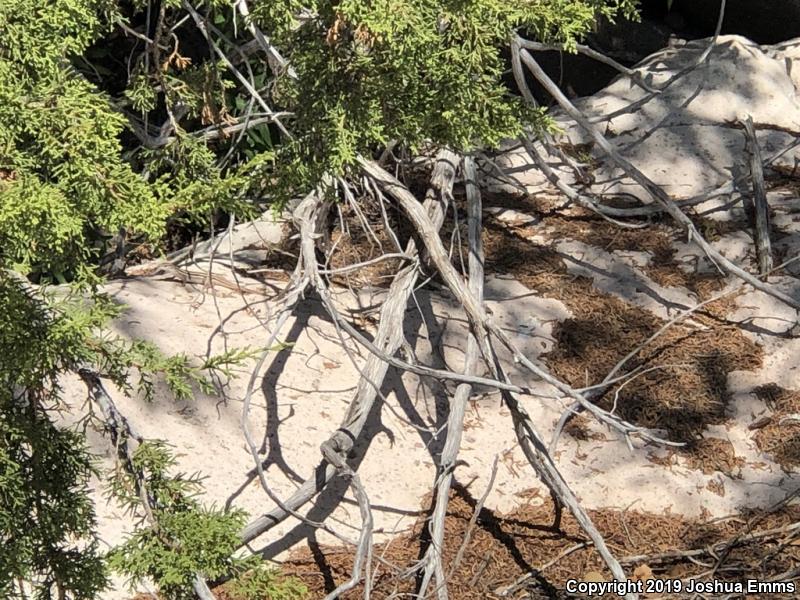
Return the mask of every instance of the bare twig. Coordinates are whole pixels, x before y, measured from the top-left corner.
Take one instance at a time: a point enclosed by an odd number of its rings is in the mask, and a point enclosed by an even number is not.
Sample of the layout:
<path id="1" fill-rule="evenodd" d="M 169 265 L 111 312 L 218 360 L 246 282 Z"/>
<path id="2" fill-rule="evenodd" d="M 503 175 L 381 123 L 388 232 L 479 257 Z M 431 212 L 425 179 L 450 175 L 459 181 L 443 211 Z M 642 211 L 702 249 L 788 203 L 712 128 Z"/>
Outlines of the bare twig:
<path id="1" fill-rule="evenodd" d="M 302 255 L 295 270 L 294 280 L 281 300 L 282 306 L 275 326 L 270 336 L 265 350 L 252 373 L 244 399 L 241 420 L 241 425 L 247 445 L 254 462 L 258 478 L 262 488 L 272 502 L 287 516 L 292 516 L 301 522 L 312 527 L 321 529 L 347 543 L 351 542 L 323 523 L 313 521 L 298 513 L 295 507 L 283 501 L 271 488 L 267 480 L 260 456 L 249 426 L 249 411 L 256 379 L 280 331 L 307 287 L 312 283 L 313 271 L 308 271 L 306 257 Z M 305 228 L 306 236 L 311 238 L 313 243 L 313 233 L 323 220 L 321 215 L 327 208 L 316 189 L 305 197 L 295 211 L 295 218 L 301 226 Z"/>
<path id="2" fill-rule="evenodd" d="M 519 139 L 536 165 L 550 182 L 558 188 L 566 197 L 597 214 L 602 218 L 620 227 L 632 229 L 645 227 L 647 225 L 626 223 L 613 218 L 613 215 L 630 216 L 630 209 L 619 209 L 603 205 L 591 197 L 576 190 L 565 183 L 553 170 L 539 153 L 532 142 L 525 135 Z"/>
<path id="3" fill-rule="evenodd" d="M 656 94 L 660 93 L 660 90 L 654 88 L 647 83 L 636 70 L 628 68 L 606 55 L 593 49 L 588 46 L 576 43 L 575 48 L 578 53 L 586 56 L 611 67 L 628 77 L 637 85 L 646 91 Z M 563 47 L 528 40 L 524 40 L 521 47 L 536 51 L 555 51 L 564 52 Z"/>
<path id="4" fill-rule="evenodd" d="M 494 484 L 496 478 L 498 466 L 498 455 L 495 455 L 492 466 L 488 483 L 483 493 L 476 503 L 471 517 L 466 529 L 464 537 L 450 567 L 450 576 L 455 572 L 463 559 L 464 554 L 469 545 L 473 531 L 482 510 Z"/>
<path id="5" fill-rule="evenodd" d="M 258 44 L 266 54 L 271 67 L 275 73 L 280 73 L 285 72 L 293 79 L 297 77 L 295 72 L 278 50 L 269 40 L 265 34 L 253 23 L 246 0 L 236 0 L 235 7 L 243 18 L 246 26 L 253 36 Z"/>
<path id="6" fill-rule="evenodd" d="M 721 32 L 726 10 L 726 0 L 721 0 L 720 8 L 714 34 L 709 44 L 704 51 L 698 58 L 694 66 L 698 66 L 705 62 L 716 45 Z"/>
<path id="7" fill-rule="evenodd" d="M 732 539 L 717 543 L 707 547 L 688 550 L 677 550 L 658 553 L 627 556 L 620 559 L 621 563 L 627 565 L 645 562 L 649 564 L 672 561 L 685 558 L 693 558 L 701 556 L 717 556 L 724 551 L 740 545 L 777 538 L 800 531 L 800 521 L 781 527 L 761 531 L 745 535 L 739 535 Z"/>
<path id="8" fill-rule="evenodd" d="M 530 572 L 523 575 L 518 578 L 512 583 L 496 589 L 494 593 L 500 597 L 507 597 L 519 590 L 529 581 L 543 572 L 556 564 L 564 558 L 580 550 L 591 546 L 591 542 L 581 542 L 563 550 L 555 557 L 546 563 Z"/>
<path id="9" fill-rule="evenodd" d="M 545 368 L 536 364 L 519 351 L 502 328 L 500 328 L 467 290 L 462 278 L 453 267 L 438 235 L 416 198 L 396 179 L 372 161 L 361 159 L 361 167 L 369 174 L 393 197 L 412 223 L 423 242 L 434 265 L 447 286 L 464 308 L 473 331 L 487 331 L 511 352 L 515 362 L 523 366 L 537 377 L 555 388 L 565 395 L 575 399 L 598 419 L 627 436 L 638 436 L 645 440 L 666 445 L 677 445 L 654 435 L 644 428 L 636 426 L 594 405 L 568 385 L 550 374 Z M 494 352 L 487 336 L 479 336 L 481 352 L 490 369 L 495 370 Z M 492 385 L 498 389 L 517 393 L 521 388 L 512 384 L 505 378 L 495 374 L 495 381 Z M 408 370 L 418 371 L 419 367 L 408 366 Z M 467 381 L 473 379 L 462 375 L 460 379 Z M 455 379 L 454 375 L 444 372 L 445 376 Z"/>
<path id="10" fill-rule="evenodd" d="M 197 27 L 212 47 L 214 51 L 252 97 L 273 120 L 284 135 L 291 139 L 292 135 L 281 122 L 277 115 L 267 104 L 262 96 L 219 47 L 210 35 L 204 19 L 187 0 L 184 0 L 183 5 L 185 9 L 192 17 Z M 240 5 L 244 1 L 240 0 Z"/>

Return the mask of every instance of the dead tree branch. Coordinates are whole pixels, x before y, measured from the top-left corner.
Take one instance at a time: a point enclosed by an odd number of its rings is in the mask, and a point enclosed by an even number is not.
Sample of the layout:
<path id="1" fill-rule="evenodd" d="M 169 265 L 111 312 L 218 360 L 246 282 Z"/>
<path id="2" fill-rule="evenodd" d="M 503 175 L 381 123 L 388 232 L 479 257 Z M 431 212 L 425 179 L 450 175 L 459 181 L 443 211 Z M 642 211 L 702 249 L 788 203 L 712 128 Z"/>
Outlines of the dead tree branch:
<path id="1" fill-rule="evenodd" d="M 269 115 L 279 128 L 287 137 L 292 138 L 292 136 L 279 119 L 277 113 L 273 111 L 251 83 L 239 70 L 220 48 L 210 35 L 204 19 L 194 8 L 188 1 L 184 0 L 183 5 L 185 9 L 189 12 L 197 27 L 212 47 L 214 51 L 226 66 L 234 75 L 251 96 L 261 107 L 267 115 Z M 240 6 L 244 1 L 240 0 Z"/>
<path id="2" fill-rule="evenodd" d="M 325 461 L 336 470 L 337 475 L 346 477 L 350 482 L 361 513 L 362 525 L 351 578 L 326 596 L 325 600 L 333 600 L 357 585 L 361 578 L 361 572 L 365 562 L 367 569 L 365 580 L 364 599 L 368 600 L 370 595 L 369 565 L 371 561 L 373 520 L 368 497 L 357 473 L 351 469 L 346 460 L 352 447 L 352 443 L 349 437 L 335 435 L 321 444 L 321 452 Z M 319 215 L 327 209 L 319 203 L 308 202 L 300 206 L 296 212 L 301 232 L 301 250 L 307 273 L 313 285 L 330 315 L 336 320 L 338 316 L 327 286 L 320 273 L 315 254 L 316 248 L 315 241 L 320 220 Z M 370 380 L 376 393 L 380 389 Z M 361 380 L 366 378 L 362 372 Z"/>
<path id="3" fill-rule="evenodd" d="M 113 400 L 106 390 L 99 374 L 87 367 L 78 369 L 78 374 L 84 382 L 89 392 L 89 396 L 100 409 L 104 419 L 104 423 L 124 468 L 127 473 L 132 477 L 136 491 L 139 496 L 147 521 L 155 531 L 159 531 L 159 524 L 154 512 L 157 507 L 155 498 L 148 492 L 145 475 L 135 465 L 133 458 L 133 451 L 129 444 L 130 439 L 139 444 L 144 442 L 144 438 L 139 434 L 117 408 Z M 193 589 L 200 600 L 216 600 L 215 596 L 209 587 L 201 573 L 195 573 L 193 580 Z M 165 540 L 166 543 L 175 544 L 170 540 Z"/>
<path id="4" fill-rule="evenodd" d="M 398 272 L 391 285 L 381 311 L 381 316 L 374 344 L 387 355 L 394 356 L 404 340 L 402 323 L 408 303 L 419 275 L 417 265 L 412 263 Z M 332 438 L 346 437 L 349 444 L 361 434 L 377 395 L 370 381 L 381 384 L 385 377 L 390 365 L 377 355 L 371 355 L 362 370 L 364 375 L 360 378 L 355 396 L 339 429 Z M 438 154 L 431 179 L 431 186 L 426 196 L 425 210 L 438 229 L 444 221 L 445 207 L 451 192 L 457 161 L 456 155 L 444 149 Z M 327 464 L 319 476 L 311 476 L 285 503 L 287 508 L 297 510 L 322 490 L 337 472 L 334 466 Z M 241 535 L 243 543 L 248 543 L 287 518 L 288 512 L 279 507 L 269 513 L 256 518 L 244 528 Z M 415 243 L 412 239 L 406 246 L 405 255 L 416 258 L 419 252 Z"/>
<path id="5" fill-rule="evenodd" d="M 463 382 L 457 388 L 450 406 L 446 430 L 446 439 L 438 465 L 434 496 L 434 509 L 429 521 L 430 544 L 423 559 L 424 570 L 418 593 L 420 597 L 424 597 L 432 577 L 436 575 L 437 593 L 439 600 L 445 600 L 448 596 L 446 579 L 442 561 L 445 519 L 453 476 L 456 466 L 463 430 L 463 423 L 467 405 L 472 391 L 472 385 Z M 475 164 L 472 157 L 466 156 L 463 162 L 463 170 L 467 194 L 469 245 L 469 289 L 479 303 L 483 303 L 484 259 L 482 240 L 482 217 L 480 193 L 477 185 Z M 470 336 L 467 342 L 464 361 L 464 374 L 471 375 L 475 373 L 480 355 L 479 348 L 474 336 Z"/>
<path id="6" fill-rule="evenodd" d="M 249 427 L 249 412 L 256 379 L 283 326 L 293 312 L 304 291 L 312 281 L 312 276 L 309 272 L 306 258 L 304 255 L 298 262 L 295 273 L 296 283 L 292 283 L 282 300 L 282 307 L 275 326 L 268 339 L 268 343 L 251 375 L 243 404 L 241 425 L 248 448 L 253 459 L 260 484 L 271 501 L 287 514 L 310 526 L 322 529 L 348 543 L 349 541 L 324 524 L 312 521 L 297 512 L 295 508 L 286 503 L 270 488 L 256 444 Z M 323 220 L 322 215 L 327 208 L 320 198 L 319 192 L 315 191 L 306 196 L 295 211 L 295 218 L 301 226 L 305 227 L 305 231 L 312 243 L 312 255 L 315 236 L 312 232 L 317 230 Z"/>
<path id="7" fill-rule="evenodd" d="M 653 182 L 642 172 L 619 153 L 597 129 L 590 124 L 588 120 L 560 90 L 541 68 L 528 51 L 521 47 L 518 35 L 512 43 L 512 53 L 519 53 L 521 60 L 534 76 L 556 100 L 566 113 L 573 119 L 593 138 L 595 142 L 624 172 L 645 189 L 657 204 L 678 223 L 687 234 L 689 241 L 694 241 L 715 264 L 720 265 L 728 272 L 742 279 L 756 289 L 765 293 L 800 311 L 800 302 L 775 287 L 760 280 L 728 259 L 705 240 L 689 217 L 685 215 L 664 190 Z"/>

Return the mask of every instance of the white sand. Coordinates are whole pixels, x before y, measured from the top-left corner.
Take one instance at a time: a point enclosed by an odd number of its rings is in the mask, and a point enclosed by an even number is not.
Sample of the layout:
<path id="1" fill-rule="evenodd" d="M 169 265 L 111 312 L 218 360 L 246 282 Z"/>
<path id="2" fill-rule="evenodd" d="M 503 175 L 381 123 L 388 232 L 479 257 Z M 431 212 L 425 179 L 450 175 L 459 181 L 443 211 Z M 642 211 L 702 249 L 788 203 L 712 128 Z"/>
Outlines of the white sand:
<path id="1" fill-rule="evenodd" d="M 680 465 L 668 469 L 646 459 L 652 448 L 629 451 L 625 443 L 606 430 L 609 441 L 580 442 L 564 435 L 556 457 L 565 476 L 587 508 L 630 507 L 644 511 L 723 516 L 746 506 L 768 506 L 799 484 L 754 447 L 747 425 L 767 409 L 750 393 L 754 386 L 770 382 L 792 389 L 800 388 L 796 365 L 800 341 L 757 335 L 767 351 L 764 367 L 756 373 L 731 373 L 730 386 L 735 398 L 729 426 L 712 428 L 706 435 L 729 439 L 746 463 L 740 480 L 717 474 L 708 476 Z M 263 449 L 270 485 L 281 497 L 289 495 L 301 479 L 310 475 L 320 459 L 319 446 L 338 425 L 352 394 L 358 373 L 338 344 L 333 329 L 316 304 L 306 301 L 286 332 L 293 348 L 274 355 L 255 394 L 249 423 Z M 239 507 L 255 515 L 274 507 L 252 475 L 253 465 L 239 425 L 247 372 L 228 388 L 225 399 L 199 395 L 187 402 L 176 402 L 161 392 L 152 404 L 115 394 L 119 407 L 146 437 L 169 440 L 177 448 L 181 471 L 205 473 L 208 502 Z M 370 427 L 374 435 L 359 470 L 373 505 L 376 529 L 389 535 L 409 527 L 417 517 L 422 497 L 431 489 L 435 470 L 431 452 L 439 451 L 429 432 L 431 424 L 441 423 L 447 399 L 440 397 L 438 418 L 435 391 L 407 374 L 399 381 L 394 376 L 381 415 Z M 166 352 L 185 352 L 202 357 L 209 346 L 215 353 L 227 347 L 257 346 L 267 337 L 255 316 L 264 317 L 264 305 L 251 295 L 249 309 L 238 296 L 220 293 L 216 299 L 169 281 L 131 280 L 109 284 L 107 290 L 131 308 L 115 325 L 120 334 L 152 340 Z M 495 455 L 501 456 L 499 472 L 486 506 L 507 512 L 523 502 L 544 502 L 549 496 L 525 462 L 515 442 L 508 411 L 501 406 L 497 394 L 483 394 L 471 403 L 456 476 L 478 496 L 484 491 Z M 530 357 L 551 349 L 554 323 L 570 316 L 564 305 L 552 299 L 540 299 L 514 280 L 494 276 L 487 282 L 487 305 Z M 416 299 L 426 316 L 446 325 L 443 340 L 445 361 L 456 370 L 461 363 L 467 328 L 461 310 L 443 297 L 420 291 Z M 542 385 L 542 398 L 524 398 L 524 403 L 547 440 L 564 404 Z M 312 533 L 291 519 L 256 542 L 255 548 L 269 546 L 276 558 Z M 103 539 L 111 545 L 123 539 L 131 524 L 118 508 L 99 500 L 100 531 Z M 621 280 L 615 289 L 601 273 L 596 276 L 597 285 L 646 308 L 654 308 L 651 295 L 632 292 L 642 274 Z M 331 522 L 336 530 L 353 539 L 359 512 L 351 500 L 334 509 Z M 611 255 L 587 246 L 581 249 L 584 259 L 614 271 L 643 259 Z M 743 298 L 741 310 L 792 318 L 782 307 L 770 304 L 758 293 Z M 436 364 L 424 327 L 414 343 L 419 360 Z M 106 439 L 91 433 L 92 448 L 104 457 L 103 466 L 112 467 L 113 452 Z M 67 396 L 77 406 L 86 394 L 80 381 L 67 381 Z M 659 290 L 665 297 L 689 302 L 686 290 Z M 724 498 L 706 488 L 710 479 L 724 483 Z M 329 499 L 311 510 L 313 519 L 329 513 Z M 418 312 L 409 310 L 407 329 L 420 325 Z M 575 251 L 577 242 L 563 242 L 559 249 Z M 522 381 L 523 373 L 509 364 L 513 377 Z M 214 330 L 223 319 L 226 335 Z M 584 274 L 581 266 L 569 265 L 577 273 Z M 784 320 L 775 329 L 789 328 Z M 278 539 L 291 530 L 288 541 Z"/>

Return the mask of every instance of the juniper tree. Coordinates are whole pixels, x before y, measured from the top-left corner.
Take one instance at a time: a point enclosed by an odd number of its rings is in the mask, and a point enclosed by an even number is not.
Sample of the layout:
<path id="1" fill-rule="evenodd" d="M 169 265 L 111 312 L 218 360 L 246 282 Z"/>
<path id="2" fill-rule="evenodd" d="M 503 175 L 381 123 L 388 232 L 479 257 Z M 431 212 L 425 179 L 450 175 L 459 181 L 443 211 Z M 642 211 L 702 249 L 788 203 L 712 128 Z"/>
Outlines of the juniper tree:
<path id="1" fill-rule="evenodd" d="M 94 509 L 86 486 L 96 468 L 80 433 L 54 424 L 54 412 L 62 408 L 58 380 L 66 374 L 89 370 L 126 388 L 132 373 L 166 373 L 179 393 L 187 393 L 186 379 L 203 382 L 185 357 L 164 357 L 150 346 L 108 338 L 103 329 L 118 311 L 97 288 L 112 239 L 123 254 L 132 244 L 147 244 L 156 253 L 169 227 L 214 227 L 230 217 L 247 218 L 358 169 L 358 162 L 392 145 L 408 153 L 444 146 L 458 152 L 492 146 L 529 128 L 547 128 L 546 115 L 526 105 L 506 82 L 506 52 L 513 32 L 522 28 L 538 40 L 571 49 L 600 17 L 632 16 L 635 0 L 347 0 L 264 0 L 247 4 L 212 0 L 199 7 L 176 0 L 120 2 L 109 0 L 7 0 L 0 5 L 0 395 L 0 594 L 12 598 L 31 585 L 40 597 L 92 598 L 106 585 L 106 561 L 95 536 Z M 143 521 L 130 541 L 112 553 L 111 565 L 131 578 L 152 577 L 171 598 L 190 594 L 197 572 L 214 577 L 234 574 L 253 565 L 234 558 L 243 516 L 206 509 L 194 496 L 194 485 L 171 477 L 163 447 L 141 444 L 139 453 L 119 457 L 128 468 L 112 487 Z M 70 282 L 54 295 L 24 279 L 41 284 Z M 176 493 L 157 500 L 165 488 Z"/>

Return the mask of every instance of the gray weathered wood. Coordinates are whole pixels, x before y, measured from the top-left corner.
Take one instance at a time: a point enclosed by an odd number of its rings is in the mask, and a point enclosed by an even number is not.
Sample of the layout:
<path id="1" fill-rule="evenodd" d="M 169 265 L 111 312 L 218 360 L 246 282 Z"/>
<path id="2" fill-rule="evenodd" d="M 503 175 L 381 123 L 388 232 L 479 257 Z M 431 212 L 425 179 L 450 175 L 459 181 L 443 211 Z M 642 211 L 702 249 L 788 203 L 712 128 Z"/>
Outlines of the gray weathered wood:
<path id="1" fill-rule="evenodd" d="M 689 217 L 683 213 L 669 195 L 629 161 L 622 156 L 609 142 L 602 133 L 593 126 L 586 117 L 560 90 L 525 49 L 515 39 L 512 43 L 512 53 L 519 53 L 521 60 L 534 76 L 554 98 L 564 111 L 580 125 L 592 138 L 599 147 L 629 176 L 646 190 L 657 204 L 684 229 L 690 241 L 694 241 L 710 259 L 730 273 L 744 280 L 754 288 L 775 298 L 797 310 L 800 310 L 800 302 L 777 288 L 760 280 L 728 259 L 720 252 L 705 240 Z"/>
<path id="2" fill-rule="evenodd" d="M 417 265 L 412 264 L 403 268 L 394 278 L 381 311 L 381 316 L 374 343 L 386 354 L 394 355 L 399 349 L 404 338 L 402 325 L 406 309 L 418 277 Z M 370 355 L 362 370 L 364 376 L 360 378 L 355 396 L 341 425 L 355 440 L 361 434 L 377 394 L 371 382 L 381 385 L 390 366 L 380 356 Z M 431 180 L 431 186 L 425 201 L 425 212 L 439 229 L 444 220 L 446 201 L 452 187 L 458 158 L 455 153 L 443 149 L 437 156 Z M 308 478 L 284 504 L 295 511 L 308 502 L 329 482 L 336 472 L 335 466 L 326 464 L 320 472 Z M 287 518 L 291 514 L 279 506 L 268 513 L 257 517 L 246 526 L 241 533 L 242 543 L 248 543 Z M 404 253 L 411 258 L 419 254 L 415 242 L 410 240 Z"/>
<path id="3" fill-rule="evenodd" d="M 747 115 L 743 122 L 750 158 L 750 166 L 753 194 L 751 202 L 746 202 L 745 207 L 751 220 L 751 225 L 754 231 L 754 236 L 759 273 L 764 276 L 772 269 L 773 263 L 771 247 L 769 209 L 766 193 L 764 178 L 762 154 L 758 142 L 755 127 L 751 116 Z"/>
<path id="4" fill-rule="evenodd" d="M 435 487 L 435 502 L 429 525 L 430 537 L 430 544 L 426 552 L 423 577 L 418 590 L 419 597 L 424 597 L 432 577 L 436 577 L 438 600 L 446 600 L 448 596 L 447 583 L 442 561 L 445 519 L 451 486 L 462 438 L 464 417 L 473 386 L 468 383 L 462 383 L 457 388 L 451 403 L 447 423 L 445 442 L 438 465 Z M 469 234 L 469 289 L 479 303 L 483 303 L 484 271 L 484 261 L 482 239 L 482 221 L 481 198 L 476 179 L 477 175 L 474 160 L 467 156 L 464 160 L 464 174 L 467 196 L 467 211 Z M 479 348 L 474 336 L 470 336 L 467 343 L 464 361 L 464 374 L 471 375 L 475 373 L 480 355 Z"/>

